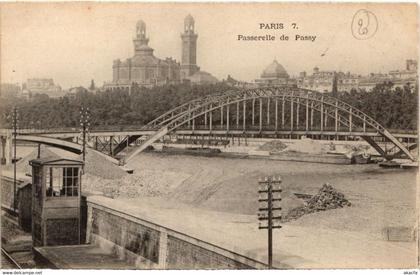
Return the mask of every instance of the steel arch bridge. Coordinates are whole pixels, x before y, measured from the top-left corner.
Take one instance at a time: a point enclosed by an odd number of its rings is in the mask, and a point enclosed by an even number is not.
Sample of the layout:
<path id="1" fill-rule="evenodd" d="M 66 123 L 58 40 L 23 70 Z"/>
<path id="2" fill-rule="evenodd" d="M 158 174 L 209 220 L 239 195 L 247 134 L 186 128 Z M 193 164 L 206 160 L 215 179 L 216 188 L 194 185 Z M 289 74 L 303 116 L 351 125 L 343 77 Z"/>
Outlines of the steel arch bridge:
<path id="1" fill-rule="evenodd" d="M 141 152 L 154 142 L 171 133 L 186 132 L 210 135 L 271 136 L 300 135 L 321 136 L 345 136 L 360 137 L 367 141 L 380 155 L 389 160 L 398 157 L 404 156 L 414 161 L 415 158 L 410 151 L 416 148 L 418 144 L 413 144 L 406 146 L 379 123 L 365 113 L 350 105 L 333 97 L 317 92 L 295 87 L 268 87 L 262 88 L 235 90 L 219 95 L 212 95 L 190 101 L 166 112 L 143 127 L 143 131 L 154 131 L 150 136 L 131 135 L 122 140 L 113 150 L 112 154 L 116 155 L 142 136 L 142 144 L 124 158 L 127 163 L 136 155 Z M 375 137 L 379 137 L 387 143 L 391 144 L 391 149 L 383 148 L 375 141 Z"/>

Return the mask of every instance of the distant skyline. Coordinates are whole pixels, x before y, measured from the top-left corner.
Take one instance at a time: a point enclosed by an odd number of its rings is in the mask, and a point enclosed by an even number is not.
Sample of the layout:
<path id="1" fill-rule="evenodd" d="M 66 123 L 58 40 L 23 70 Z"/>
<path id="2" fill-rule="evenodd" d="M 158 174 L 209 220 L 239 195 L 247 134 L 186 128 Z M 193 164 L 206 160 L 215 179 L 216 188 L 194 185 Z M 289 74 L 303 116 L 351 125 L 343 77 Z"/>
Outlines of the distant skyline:
<path id="1" fill-rule="evenodd" d="M 88 86 L 93 78 L 97 86 L 112 80 L 112 62 L 116 59 L 123 60 L 132 56 L 136 22 L 141 19 L 146 23 L 148 36 L 155 55 L 160 58 L 172 57 L 179 61 L 181 56 L 181 34 L 185 15 L 191 14 L 195 20 L 195 28 L 198 35 L 197 62 L 201 69 L 211 73 L 220 80 L 226 78 L 228 74 L 238 80 L 251 81 L 259 77 L 263 69 L 275 59 L 282 65 L 291 76 L 303 71 L 310 73 L 315 65 L 322 70 L 349 71 L 356 74 L 385 73 L 391 70 L 404 69 L 406 59 L 418 59 L 418 13 L 416 4 L 352 3 L 329 4 L 325 3 L 194 3 L 98 3 L 65 2 L 59 3 L 1 3 L 1 83 L 25 82 L 29 78 L 51 78 L 65 89 L 74 86 Z M 368 9 L 377 16 L 378 29 L 374 36 L 366 40 L 357 40 L 352 36 L 351 25 L 353 16 L 359 9 Z M 317 36 L 315 41 L 238 41 L 237 35 L 267 35 L 278 36 L 282 34 L 288 35 L 293 40 L 295 34 Z M 259 30 L 259 23 L 284 23 L 286 30 Z M 299 29 L 294 31 L 289 27 L 295 22 Z"/>

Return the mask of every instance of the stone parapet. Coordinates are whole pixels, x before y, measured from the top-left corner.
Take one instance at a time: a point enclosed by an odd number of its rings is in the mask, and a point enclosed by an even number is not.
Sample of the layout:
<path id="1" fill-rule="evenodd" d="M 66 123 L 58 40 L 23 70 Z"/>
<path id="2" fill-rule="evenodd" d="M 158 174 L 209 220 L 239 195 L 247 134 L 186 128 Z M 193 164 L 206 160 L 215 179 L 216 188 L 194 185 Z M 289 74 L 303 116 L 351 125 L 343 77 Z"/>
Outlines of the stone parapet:
<path id="1" fill-rule="evenodd" d="M 119 258 L 124 258 L 138 268 L 153 269 L 266 269 L 266 264 L 242 255 L 238 252 L 223 248 L 179 231 L 161 221 L 155 221 L 147 220 L 135 213 L 134 208 L 120 201 L 99 196 L 87 197 L 88 214 L 87 223 L 87 240 L 93 244 L 102 246 L 108 249 L 113 249 Z"/>

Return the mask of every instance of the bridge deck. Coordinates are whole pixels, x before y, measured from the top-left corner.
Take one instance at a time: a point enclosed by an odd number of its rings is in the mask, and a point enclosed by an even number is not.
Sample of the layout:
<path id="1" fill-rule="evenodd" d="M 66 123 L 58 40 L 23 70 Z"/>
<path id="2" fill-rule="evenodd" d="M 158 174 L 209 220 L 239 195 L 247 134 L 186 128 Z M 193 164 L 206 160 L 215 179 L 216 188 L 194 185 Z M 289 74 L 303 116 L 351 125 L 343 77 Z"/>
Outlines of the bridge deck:
<path id="1" fill-rule="evenodd" d="M 281 134 L 292 134 L 303 135 L 307 134 L 314 135 L 360 136 L 360 135 L 373 136 L 381 136 L 377 131 L 369 131 L 365 132 L 361 131 L 355 131 L 351 132 L 345 131 L 323 130 L 325 131 L 313 130 L 309 131 L 297 129 L 292 131 L 288 130 L 280 130 L 276 131 L 273 129 L 263 129 L 261 132 L 255 127 L 250 126 L 246 129 L 246 133 L 253 134 L 266 134 L 270 135 Z M 92 137 L 126 136 L 137 135 L 152 135 L 160 128 L 152 128 L 147 129 L 117 130 L 94 130 L 88 133 Z M 44 136 L 63 139 L 66 138 L 71 138 L 80 136 L 80 131 L 74 131 L 46 130 L 41 131 L 29 130 L 20 130 L 19 135 Z M 228 131 L 225 129 L 219 129 L 214 125 L 212 130 L 206 129 L 201 129 L 197 127 L 193 130 L 180 128 L 172 132 L 175 134 L 203 134 L 207 135 L 209 134 L 222 135 L 227 133 L 236 135 L 244 133 L 243 129 L 236 129 L 233 127 Z M 397 138 L 405 138 L 416 139 L 418 138 L 418 134 L 412 131 L 408 131 L 404 133 L 400 131 L 391 132 L 392 135 Z M 11 129 L 0 129 L 0 135 L 5 136 L 12 135 Z"/>

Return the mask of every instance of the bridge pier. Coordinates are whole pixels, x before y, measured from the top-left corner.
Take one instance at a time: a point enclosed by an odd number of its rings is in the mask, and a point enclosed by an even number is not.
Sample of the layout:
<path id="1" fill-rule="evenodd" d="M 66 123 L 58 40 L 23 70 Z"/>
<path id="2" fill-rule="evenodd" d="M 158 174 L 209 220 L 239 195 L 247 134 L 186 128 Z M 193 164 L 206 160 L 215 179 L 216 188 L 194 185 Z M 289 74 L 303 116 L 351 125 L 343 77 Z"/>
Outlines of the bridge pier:
<path id="1" fill-rule="evenodd" d="M 109 155 L 112 156 L 113 156 L 113 136 L 110 136 L 109 139 Z"/>

